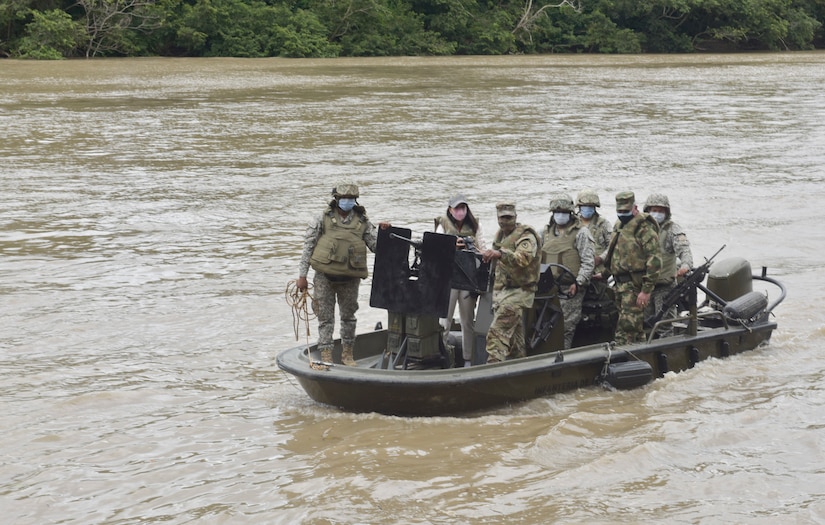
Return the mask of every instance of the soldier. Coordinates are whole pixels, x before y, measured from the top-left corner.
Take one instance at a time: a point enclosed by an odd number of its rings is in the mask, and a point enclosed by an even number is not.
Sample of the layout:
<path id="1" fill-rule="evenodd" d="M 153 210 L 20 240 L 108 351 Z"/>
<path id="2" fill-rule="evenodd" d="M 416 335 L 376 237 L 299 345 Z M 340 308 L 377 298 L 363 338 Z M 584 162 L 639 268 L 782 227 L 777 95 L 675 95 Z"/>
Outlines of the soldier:
<path id="1" fill-rule="evenodd" d="M 319 321 L 318 348 L 321 352 L 321 360 L 327 363 L 332 363 L 333 336 L 336 298 L 340 309 L 342 351 L 342 363 L 354 367 L 353 350 L 356 328 L 355 312 L 358 308 L 358 293 L 360 280 L 368 276 L 367 259 L 367 248 L 374 252 L 377 240 L 376 227 L 368 220 L 364 207 L 358 204 L 359 189 L 354 183 L 344 182 L 336 185 L 332 191 L 333 199 L 321 215 L 309 224 L 305 234 L 305 240 L 296 287 L 302 291 L 307 289 L 307 274 L 310 266 L 315 270 L 313 310 Z"/>
<path id="2" fill-rule="evenodd" d="M 579 209 L 579 216 L 582 223 L 589 229 L 595 243 L 595 266 L 592 279 L 596 281 L 604 281 L 603 273 L 605 269 L 602 258 L 608 247 L 612 232 L 612 229 L 609 221 L 600 215 L 597 210 L 600 206 L 600 201 L 598 193 L 593 190 L 582 190 L 577 196 L 577 205 Z"/>
<path id="3" fill-rule="evenodd" d="M 456 245 L 458 250 L 469 249 L 464 239 L 470 239 L 475 252 L 486 250 L 486 244 L 482 235 L 480 224 L 470 209 L 466 197 L 460 193 L 450 198 L 446 212 L 443 216 L 435 218 L 436 233 L 442 233 L 457 236 Z M 475 338 L 474 327 L 477 296 L 471 292 L 466 290 L 452 289 L 449 304 L 447 317 L 440 320 L 444 331 L 445 346 L 450 330 L 456 306 L 458 303 L 462 335 L 462 354 L 464 361 L 464 366 L 470 366 L 475 347 Z"/>
<path id="4" fill-rule="evenodd" d="M 653 218 L 639 211 L 635 203 L 635 196 L 633 192 L 626 191 L 616 194 L 616 208 L 618 217 L 605 261 L 606 268 L 613 276 L 616 283 L 617 304 L 619 311 L 615 340 L 618 345 L 644 341 L 644 312 L 662 268 L 662 258 L 658 235 L 658 226 Z"/>
<path id="5" fill-rule="evenodd" d="M 677 279 L 688 273 L 693 266 L 693 259 L 689 241 L 681 227 L 672 220 L 669 201 L 666 195 L 659 193 L 653 193 L 647 198 L 643 210 L 656 220 L 659 226 L 659 239 L 662 252 L 662 270 L 651 297 L 651 302 L 648 306 L 646 316 L 654 315 L 662 309 L 664 300 L 672 288 L 676 286 Z M 673 331 L 673 326 L 669 324 L 664 326 L 657 331 L 660 337 L 671 335 Z M 677 305 L 673 304 L 662 318 L 675 318 L 677 314 Z"/>
<path id="6" fill-rule="evenodd" d="M 526 356 L 526 346 L 522 317 L 524 309 L 532 307 L 540 273 L 539 237 L 533 228 L 517 223 L 515 204 L 507 202 L 496 205 L 499 227 L 492 249 L 483 251 L 483 262 L 496 261 L 493 300 L 493 320 L 488 332 L 486 349 L 488 354 L 488 364 Z"/>
<path id="7" fill-rule="evenodd" d="M 551 197 L 550 204 L 551 219 L 544 229 L 541 240 L 542 264 L 555 263 L 567 267 L 573 274 L 563 273 L 555 267 L 552 272 L 560 286 L 560 302 L 564 319 L 564 349 L 571 348 L 576 328 L 582 316 L 582 304 L 594 267 L 594 242 L 589 230 L 574 213 L 574 203 L 567 194 L 556 194 Z"/>

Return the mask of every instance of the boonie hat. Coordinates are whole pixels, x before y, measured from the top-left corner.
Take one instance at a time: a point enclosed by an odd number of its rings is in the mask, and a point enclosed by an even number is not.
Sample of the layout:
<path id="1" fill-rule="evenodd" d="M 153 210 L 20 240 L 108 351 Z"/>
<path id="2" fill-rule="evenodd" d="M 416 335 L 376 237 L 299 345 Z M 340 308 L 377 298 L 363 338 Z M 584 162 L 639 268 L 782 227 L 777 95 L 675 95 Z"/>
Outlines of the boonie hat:
<path id="1" fill-rule="evenodd" d="M 511 202 L 501 202 L 496 205 L 497 213 L 497 217 L 510 216 L 516 216 L 515 204 Z"/>
<path id="2" fill-rule="evenodd" d="M 632 211 L 635 203 L 635 196 L 633 192 L 629 191 L 624 191 L 616 194 L 616 211 L 623 212 Z"/>
<path id="3" fill-rule="evenodd" d="M 449 203 L 449 208 L 454 208 L 463 203 L 463 204 L 468 205 L 468 202 L 463 194 L 456 194 L 450 198 Z"/>

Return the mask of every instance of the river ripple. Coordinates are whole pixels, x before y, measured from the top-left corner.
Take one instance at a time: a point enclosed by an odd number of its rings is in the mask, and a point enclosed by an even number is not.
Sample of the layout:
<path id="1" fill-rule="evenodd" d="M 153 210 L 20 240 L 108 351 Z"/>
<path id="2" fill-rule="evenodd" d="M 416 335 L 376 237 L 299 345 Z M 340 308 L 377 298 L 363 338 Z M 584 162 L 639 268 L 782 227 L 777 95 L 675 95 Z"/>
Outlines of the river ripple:
<path id="1" fill-rule="evenodd" d="M 8 523 L 550 523 L 825 523 L 825 395 L 820 350 L 825 342 L 820 271 L 825 238 L 819 225 L 825 199 L 825 53 L 736 55 L 486 57 L 305 60 L 149 59 L 42 62 L 0 61 L 0 186 L 0 398 L 0 502 Z M 789 284 L 790 297 L 777 311 L 779 327 L 770 345 L 731 359 L 707 362 L 638 390 L 618 393 L 592 388 L 461 418 L 412 419 L 347 414 L 313 403 L 273 362 L 278 352 L 296 343 L 283 287 L 296 276 L 303 226 L 324 204 L 334 181 L 356 178 L 371 217 L 423 232 L 456 189 L 467 193 L 489 236 L 495 229 L 493 205 L 504 196 L 518 201 L 521 222 L 543 225 L 549 193 L 597 187 L 610 219 L 614 192 L 668 192 L 677 221 L 688 231 L 697 261 L 727 244 L 722 256 L 744 256 Z M 383 320 L 386 313 L 368 308 L 369 279 L 362 287 L 361 329 Z"/>

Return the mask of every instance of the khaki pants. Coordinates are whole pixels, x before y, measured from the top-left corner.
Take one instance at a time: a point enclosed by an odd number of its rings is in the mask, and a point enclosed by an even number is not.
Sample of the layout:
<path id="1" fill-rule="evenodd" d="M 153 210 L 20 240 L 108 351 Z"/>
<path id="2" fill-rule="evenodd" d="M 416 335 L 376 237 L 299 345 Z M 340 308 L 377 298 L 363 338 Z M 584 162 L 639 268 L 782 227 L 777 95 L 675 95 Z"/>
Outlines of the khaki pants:
<path id="1" fill-rule="evenodd" d="M 475 346 L 475 335 L 474 331 L 476 302 L 477 297 L 470 292 L 464 290 L 452 289 L 451 292 L 447 318 L 441 319 L 441 324 L 444 329 L 444 337 L 445 346 L 452 322 L 456 305 L 458 305 L 462 335 L 462 353 L 464 361 L 471 361 Z"/>

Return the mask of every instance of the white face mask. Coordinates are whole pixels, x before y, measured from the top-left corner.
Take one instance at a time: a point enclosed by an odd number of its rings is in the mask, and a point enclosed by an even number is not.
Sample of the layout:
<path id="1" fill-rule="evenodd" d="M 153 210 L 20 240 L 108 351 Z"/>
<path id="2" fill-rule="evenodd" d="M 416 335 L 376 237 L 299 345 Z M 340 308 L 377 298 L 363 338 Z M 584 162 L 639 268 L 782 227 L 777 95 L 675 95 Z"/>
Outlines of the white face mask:
<path id="1" fill-rule="evenodd" d="M 664 222 L 666 218 L 666 214 L 661 212 L 654 212 L 652 211 L 648 214 L 652 217 L 660 224 Z"/>
<path id="2" fill-rule="evenodd" d="M 592 217 L 595 213 L 595 207 L 593 206 L 581 206 L 580 209 L 580 213 L 583 218 L 588 219 Z"/>
<path id="3" fill-rule="evenodd" d="M 563 226 L 569 223 L 570 219 L 570 212 L 553 212 L 553 219 L 556 224 Z"/>

